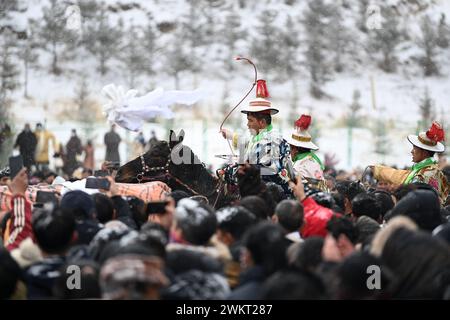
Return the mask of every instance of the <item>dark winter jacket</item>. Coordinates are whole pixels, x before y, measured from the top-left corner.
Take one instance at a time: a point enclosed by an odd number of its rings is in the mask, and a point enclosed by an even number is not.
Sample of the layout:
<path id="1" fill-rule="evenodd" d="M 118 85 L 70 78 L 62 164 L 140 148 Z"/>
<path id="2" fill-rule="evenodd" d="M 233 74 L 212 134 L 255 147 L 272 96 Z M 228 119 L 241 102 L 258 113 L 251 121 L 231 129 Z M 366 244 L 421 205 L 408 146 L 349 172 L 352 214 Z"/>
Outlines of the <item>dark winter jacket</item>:
<path id="1" fill-rule="evenodd" d="M 384 217 L 388 220 L 398 215 L 404 215 L 412 219 L 421 229 L 432 232 L 438 225 L 444 222 L 443 218 L 441 215 L 439 198 L 435 192 L 431 190 L 416 190 L 410 192 L 396 204 L 396 206 Z"/>
<path id="2" fill-rule="evenodd" d="M 25 272 L 24 279 L 25 277 L 25 283 L 27 287 L 27 299 L 47 299 L 52 297 L 52 289 L 54 285 L 56 280 L 60 277 L 60 269 L 65 262 L 65 258 L 60 256 L 52 256 L 30 266 Z"/>
<path id="3" fill-rule="evenodd" d="M 37 143 L 37 139 L 35 135 L 32 131 L 27 131 L 23 130 L 18 136 L 15 143 L 14 147 L 19 147 L 20 153 L 23 158 L 24 166 L 30 168 L 35 162 L 35 154 Z"/>
<path id="4" fill-rule="evenodd" d="M 262 286 L 266 278 L 266 274 L 261 266 L 255 266 L 241 273 L 240 284 L 228 297 L 229 300 L 258 300 L 262 299 Z"/>
<path id="5" fill-rule="evenodd" d="M 120 196 L 115 196 L 110 199 L 113 201 L 115 209 L 117 214 L 116 219 L 122 222 L 130 228 L 134 230 L 137 230 L 137 226 L 135 221 L 133 220 L 128 202 L 125 200 Z"/>

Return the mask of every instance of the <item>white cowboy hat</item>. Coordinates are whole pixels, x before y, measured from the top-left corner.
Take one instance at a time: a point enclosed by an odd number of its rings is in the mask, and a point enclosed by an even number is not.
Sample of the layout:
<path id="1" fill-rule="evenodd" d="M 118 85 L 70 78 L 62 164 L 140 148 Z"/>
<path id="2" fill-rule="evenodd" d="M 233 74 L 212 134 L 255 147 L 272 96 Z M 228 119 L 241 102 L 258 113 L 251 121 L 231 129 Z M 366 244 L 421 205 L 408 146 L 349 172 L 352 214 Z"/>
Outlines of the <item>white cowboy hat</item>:
<path id="1" fill-rule="evenodd" d="M 307 131 L 311 122 L 311 116 L 303 114 L 295 123 L 294 128 L 288 136 L 285 136 L 285 140 L 290 144 L 299 147 L 313 150 L 317 150 L 320 148 L 312 142 L 312 137 Z"/>
<path id="2" fill-rule="evenodd" d="M 408 135 L 407 140 L 415 146 L 422 149 L 433 152 L 441 153 L 445 151 L 445 147 L 440 141 L 444 141 L 444 131 L 441 125 L 437 122 L 433 122 L 432 126 L 428 131 L 424 132 L 420 132 L 419 135 Z"/>
<path id="3" fill-rule="evenodd" d="M 248 106 L 246 106 L 241 109 L 241 112 L 246 114 L 248 113 L 268 111 L 272 116 L 280 111 L 279 110 L 271 106 L 271 102 L 267 99 L 269 96 L 265 80 L 257 80 L 256 99 L 250 101 Z"/>

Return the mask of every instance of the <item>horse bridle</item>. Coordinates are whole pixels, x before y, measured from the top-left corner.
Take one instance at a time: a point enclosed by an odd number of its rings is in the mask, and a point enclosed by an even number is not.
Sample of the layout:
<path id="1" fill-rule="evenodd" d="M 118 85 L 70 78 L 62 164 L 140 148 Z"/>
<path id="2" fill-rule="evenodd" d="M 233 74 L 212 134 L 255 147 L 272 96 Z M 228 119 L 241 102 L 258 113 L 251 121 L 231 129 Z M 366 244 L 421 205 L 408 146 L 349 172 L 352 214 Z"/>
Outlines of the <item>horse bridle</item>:
<path id="1" fill-rule="evenodd" d="M 142 172 L 136 175 L 136 180 L 140 183 L 145 180 L 150 181 L 155 181 L 155 179 L 144 179 L 146 173 L 160 171 L 164 171 L 164 177 L 174 179 L 176 182 L 184 187 L 195 195 L 201 195 L 200 193 L 194 190 L 185 183 L 178 178 L 172 175 L 169 170 L 169 166 L 171 161 L 170 157 L 172 150 L 169 145 L 169 155 L 168 153 L 166 164 L 163 166 L 153 167 L 149 167 L 145 162 L 144 155 L 142 154 L 141 153 L 140 157 L 142 168 Z M 217 198 L 215 202 L 217 202 L 218 197 L 220 193 L 219 189 Z M 159 175 L 158 178 L 160 177 Z"/>
<path id="2" fill-rule="evenodd" d="M 168 168 L 170 164 L 170 157 L 168 157 L 167 161 L 165 165 L 166 166 L 156 167 L 149 167 L 145 162 L 145 160 L 143 154 L 141 154 L 140 157 L 142 168 L 142 172 L 136 175 L 136 179 L 140 184 L 143 179 L 146 173 L 151 172 L 161 171 L 165 171 L 166 174 L 170 174 Z"/>

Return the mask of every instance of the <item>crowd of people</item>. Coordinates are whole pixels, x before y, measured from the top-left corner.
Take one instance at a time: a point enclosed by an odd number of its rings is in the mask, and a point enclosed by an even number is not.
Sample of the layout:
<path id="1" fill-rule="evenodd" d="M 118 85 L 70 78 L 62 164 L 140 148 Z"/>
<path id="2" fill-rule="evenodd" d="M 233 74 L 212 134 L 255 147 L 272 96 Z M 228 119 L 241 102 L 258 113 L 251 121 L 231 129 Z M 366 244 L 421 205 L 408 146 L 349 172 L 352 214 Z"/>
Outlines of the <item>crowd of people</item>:
<path id="1" fill-rule="evenodd" d="M 87 174 L 92 175 L 94 171 L 96 162 L 95 155 L 95 149 L 93 141 L 88 138 L 84 144 L 77 133 L 76 129 L 72 129 L 70 138 L 65 144 L 52 132 L 46 129 L 41 123 L 37 123 L 34 131 L 32 131 L 30 124 L 26 123 L 23 129 L 16 137 L 14 143 L 14 148 L 18 150 L 23 159 L 24 165 L 28 170 L 28 172 L 43 178 L 60 175 L 66 179 L 85 177 Z M 104 160 L 116 163 L 120 163 L 119 146 L 122 140 L 120 136 L 115 130 L 116 126 L 113 124 L 109 132 L 105 133 L 103 141 L 106 149 L 105 153 Z M 142 132 L 137 135 L 132 144 L 132 154 L 137 156 L 145 152 L 158 140 L 153 130 L 150 138 L 147 142 Z M 49 165 L 51 156 L 54 160 L 54 165 L 51 170 Z M 54 153 L 50 155 L 50 144 L 53 149 Z M 5 132 L 4 139 L 8 138 Z M 9 130 L 9 136 L 13 136 Z"/>
<path id="2" fill-rule="evenodd" d="M 111 189 L 91 194 L 78 190 L 60 191 L 52 202 L 41 205 L 31 201 L 34 188 L 46 186 L 46 182 L 31 186 L 24 168 L 0 193 L 3 213 L 1 227 L 4 248 L 0 249 L 0 299 L 233 299 L 408 299 L 412 298 L 450 299 L 450 210 L 441 205 L 436 190 L 426 184 L 412 183 L 390 192 L 355 181 L 335 181 L 327 174 L 332 186 L 329 193 L 303 186 L 302 178 L 289 183 L 294 195 L 288 199 L 280 186 L 262 181 L 258 165 L 242 165 L 238 178 L 240 189 L 251 192 L 215 210 L 204 197 L 192 196 L 180 190 L 171 190 L 162 183 L 145 199 L 141 190 L 149 184 L 135 185 L 139 190 L 133 193 L 123 192 L 124 186 L 110 177 Z M 379 272 L 375 287 L 368 286 L 369 267 L 378 267 Z M 75 289 L 69 285 L 73 266 L 79 268 L 79 287 Z M 150 209 L 158 201 L 164 201 L 165 208 L 158 212 Z"/>
<path id="3" fill-rule="evenodd" d="M 10 180 L 6 169 L 0 173 L 0 223 L 3 245 L 0 251 L 0 299 L 153 299 L 178 300 L 343 299 L 450 299 L 450 203 L 449 192 L 450 168 L 442 158 L 438 164 L 434 154 L 445 152 L 443 128 L 435 121 L 427 131 L 407 137 L 412 146 L 413 168 L 401 170 L 380 165 L 372 165 L 352 179 L 324 164 L 314 152 L 318 148 L 307 131 L 312 119 L 307 115 L 300 116 L 288 136 L 283 137 L 272 127 L 271 118 L 278 110 L 271 106 L 264 81 L 258 81 L 256 98 L 243 108 L 252 135 L 243 138 L 224 128 L 220 131 L 240 152 L 244 161 L 217 171 L 220 185 L 236 183 L 237 196 L 227 198 L 215 207 L 206 196 L 175 189 L 160 181 L 131 184 L 115 182 L 117 167 L 107 165 L 120 159 L 117 150 L 120 139 L 113 127 L 105 136 L 107 162 L 102 165 L 109 187 L 89 190 L 83 182 L 92 172 L 67 181 L 61 177 L 30 177 L 25 168 Z M 42 131 L 32 134 L 27 126 L 17 139 L 48 144 L 53 135 Z M 74 130 L 65 153 L 74 158 L 83 148 Z M 24 156 L 25 165 L 45 165 L 49 158 Z M 143 176 L 152 170 L 141 156 Z M 36 149 L 21 148 L 21 154 L 35 154 Z M 38 196 L 43 192 L 53 195 L 45 200 Z M 136 140 L 142 145 L 146 142 L 140 134 Z M 67 161 L 72 170 L 76 164 Z"/>

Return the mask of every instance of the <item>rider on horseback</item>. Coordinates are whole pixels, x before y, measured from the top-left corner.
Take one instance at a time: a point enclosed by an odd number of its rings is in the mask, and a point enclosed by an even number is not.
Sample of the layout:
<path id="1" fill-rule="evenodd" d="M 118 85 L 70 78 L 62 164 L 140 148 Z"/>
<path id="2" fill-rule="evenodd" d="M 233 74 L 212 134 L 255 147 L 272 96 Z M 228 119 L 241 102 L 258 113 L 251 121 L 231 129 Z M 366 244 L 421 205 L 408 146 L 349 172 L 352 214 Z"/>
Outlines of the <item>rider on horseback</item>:
<path id="1" fill-rule="evenodd" d="M 231 140 L 234 148 L 240 151 L 239 163 L 242 164 L 247 162 L 258 165 L 261 169 L 261 176 L 263 180 L 267 182 L 271 181 L 280 184 L 288 185 L 283 182 L 279 175 L 284 167 L 284 161 L 289 153 L 289 146 L 278 131 L 273 128 L 271 116 L 279 112 L 279 110 L 271 106 L 271 102 L 267 99 L 269 95 L 266 86 L 265 80 L 257 80 L 256 99 L 250 101 L 249 105 L 243 108 L 241 112 L 247 115 L 247 127 L 249 128 L 251 136 L 249 137 L 241 136 L 224 128 L 220 130 L 224 138 Z"/>
<path id="2" fill-rule="evenodd" d="M 300 118 L 296 122 L 295 120 L 294 128 L 285 138 L 290 147 L 290 153 L 293 164 L 293 167 L 295 175 L 301 175 L 303 179 L 307 181 L 312 186 L 323 191 L 327 190 L 323 172 L 324 166 L 322 162 L 314 152 L 320 148 L 312 142 L 312 137 L 307 131 L 311 123 L 311 116 L 309 115 L 302 114 Z"/>

